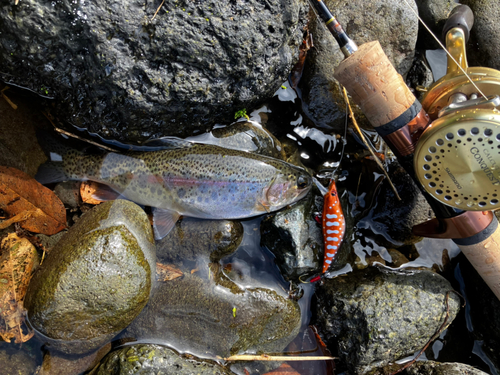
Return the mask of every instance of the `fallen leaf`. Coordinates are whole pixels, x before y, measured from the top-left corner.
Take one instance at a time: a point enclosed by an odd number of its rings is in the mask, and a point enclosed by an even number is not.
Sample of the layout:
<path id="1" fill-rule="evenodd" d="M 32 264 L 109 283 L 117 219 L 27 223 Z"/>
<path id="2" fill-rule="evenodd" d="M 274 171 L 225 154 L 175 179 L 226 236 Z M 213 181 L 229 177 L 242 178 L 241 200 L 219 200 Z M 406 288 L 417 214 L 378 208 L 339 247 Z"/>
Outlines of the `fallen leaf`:
<path id="1" fill-rule="evenodd" d="M 300 375 L 299 373 L 292 368 L 289 364 L 285 363 L 284 362 L 281 366 L 276 369 L 271 371 L 264 374 L 262 375 Z"/>
<path id="2" fill-rule="evenodd" d="M 159 276 L 160 281 L 168 281 L 173 280 L 180 277 L 184 275 L 182 271 L 176 267 L 172 265 L 168 264 L 162 264 L 157 262 L 156 265 L 156 271 Z"/>
<path id="3" fill-rule="evenodd" d="M 9 342 L 14 339 L 16 343 L 26 342 L 35 334 L 26 327 L 28 334 L 24 334 L 23 325 L 27 313 L 23 307 L 23 302 L 29 282 L 32 276 L 35 266 L 38 262 L 38 256 L 35 248 L 26 238 L 19 238 L 16 234 L 12 233 L 2 240 L 0 247 L 0 336 L 4 341 Z"/>
<path id="4" fill-rule="evenodd" d="M 0 230 L 6 228 L 15 223 L 19 222 L 24 221 L 30 217 L 35 211 L 24 211 L 14 216 L 9 219 L 3 220 L 0 224 Z"/>
<path id="5" fill-rule="evenodd" d="M 57 233 L 66 227 L 66 211 L 63 204 L 57 196 L 50 190 L 25 173 L 13 168 L 0 166 L 0 209 L 4 211 L 12 217 L 28 212 L 30 213 L 29 217 L 24 220 L 18 221 L 22 228 L 35 233 L 42 233 L 47 235 L 51 235 Z"/>

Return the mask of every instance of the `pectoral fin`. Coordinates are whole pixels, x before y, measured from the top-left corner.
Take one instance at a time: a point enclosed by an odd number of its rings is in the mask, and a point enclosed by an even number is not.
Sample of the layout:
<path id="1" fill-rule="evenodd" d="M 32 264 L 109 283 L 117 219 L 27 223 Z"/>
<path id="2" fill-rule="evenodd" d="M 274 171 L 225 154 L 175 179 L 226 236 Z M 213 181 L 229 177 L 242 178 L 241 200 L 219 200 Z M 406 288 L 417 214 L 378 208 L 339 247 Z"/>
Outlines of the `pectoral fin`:
<path id="1" fill-rule="evenodd" d="M 85 186 L 90 191 L 91 197 L 97 200 L 104 201 L 119 199 L 127 199 L 121 195 L 121 194 L 110 187 L 106 185 L 95 182 L 87 182 Z"/>
<path id="2" fill-rule="evenodd" d="M 155 208 L 153 212 L 153 226 L 155 237 L 155 239 L 159 240 L 166 236 L 173 228 L 181 215 L 177 212 L 172 210 Z"/>

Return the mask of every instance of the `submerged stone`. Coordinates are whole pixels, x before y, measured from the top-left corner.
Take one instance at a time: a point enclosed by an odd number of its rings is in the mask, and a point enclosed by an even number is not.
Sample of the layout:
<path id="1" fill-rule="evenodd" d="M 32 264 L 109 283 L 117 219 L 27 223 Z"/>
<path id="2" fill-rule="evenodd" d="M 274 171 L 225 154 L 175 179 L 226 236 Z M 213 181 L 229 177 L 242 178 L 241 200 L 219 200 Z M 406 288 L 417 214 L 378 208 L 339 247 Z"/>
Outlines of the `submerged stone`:
<path id="1" fill-rule="evenodd" d="M 241 223 L 237 221 L 221 220 L 204 220 L 186 217 L 180 219 L 170 233 L 156 243 L 158 260 L 173 263 L 185 262 L 189 261 L 194 262 L 203 254 L 210 256 L 213 261 L 218 260 L 224 256 L 233 252 L 238 247 L 242 240 L 243 234 L 243 227 Z"/>
<path id="2" fill-rule="evenodd" d="M 117 200 L 104 203 L 95 207 L 81 218 L 66 234 L 51 251 L 30 282 L 25 301 L 29 321 L 42 341 L 46 342 L 51 348 L 68 353 L 83 353 L 98 348 L 124 329 L 140 312 L 147 303 L 153 285 L 155 265 L 155 251 L 151 227 L 147 216 L 141 208 L 134 203 L 124 200 Z"/>
<path id="3" fill-rule="evenodd" d="M 193 374 L 202 375 L 231 375 L 235 373 L 212 361 L 199 359 L 195 358 L 191 356 L 188 358 L 181 356 L 175 351 L 164 346 L 149 344 L 139 344 L 137 345 L 127 346 L 110 353 L 101 363 L 98 368 L 91 372 L 91 375 L 124 375 L 147 374 L 178 375 L 189 375 Z"/>
<path id="4" fill-rule="evenodd" d="M 134 338 L 138 340 L 151 340 L 164 343 L 182 352 L 186 351 L 197 355 L 211 358 L 220 357 L 228 357 L 234 354 L 262 352 L 267 353 L 281 352 L 297 335 L 301 321 L 301 314 L 297 302 L 287 298 L 286 294 L 262 287 L 252 287 L 252 280 L 247 278 L 243 280 L 244 287 L 237 284 L 241 279 L 238 264 L 202 263 L 198 262 L 196 269 L 181 268 L 184 274 L 182 278 L 160 283 L 146 308 L 124 333 L 124 338 Z"/>

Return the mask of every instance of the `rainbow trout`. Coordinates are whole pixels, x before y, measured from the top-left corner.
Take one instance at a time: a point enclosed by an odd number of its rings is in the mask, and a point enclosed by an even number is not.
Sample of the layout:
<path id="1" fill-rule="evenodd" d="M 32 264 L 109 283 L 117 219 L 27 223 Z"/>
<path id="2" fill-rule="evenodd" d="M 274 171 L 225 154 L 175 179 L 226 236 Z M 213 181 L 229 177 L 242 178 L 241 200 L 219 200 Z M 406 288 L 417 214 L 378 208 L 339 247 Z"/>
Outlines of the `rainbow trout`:
<path id="1" fill-rule="evenodd" d="M 106 153 L 99 155 L 88 155 L 43 138 L 43 146 L 51 149 L 50 155 L 52 161 L 46 163 L 39 168 L 36 179 L 43 184 L 68 180 L 92 180 L 106 185 L 122 197 L 142 205 L 154 207 L 153 216 L 155 235 L 157 239 L 163 238 L 173 227 L 180 216 L 186 216 L 209 219 L 237 219 L 246 218 L 278 210 L 303 198 L 311 188 L 311 176 L 304 170 L 280 160 L 242 151 L 226 149 L 218 146 L 185 142 L 178 142 L 169 149 L 147 152 Z M 102 197 L 97 194 L 97 198 L 111 198 L 105 191 Z"/>

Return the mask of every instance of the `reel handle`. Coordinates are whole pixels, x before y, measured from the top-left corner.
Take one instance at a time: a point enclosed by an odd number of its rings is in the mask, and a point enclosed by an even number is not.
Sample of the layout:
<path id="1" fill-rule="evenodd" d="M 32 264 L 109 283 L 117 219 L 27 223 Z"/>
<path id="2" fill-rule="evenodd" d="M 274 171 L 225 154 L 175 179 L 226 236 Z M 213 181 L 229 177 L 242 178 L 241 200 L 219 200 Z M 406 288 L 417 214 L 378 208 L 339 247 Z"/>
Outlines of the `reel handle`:
<path id="1" fill-rule="evenodd" d="M 404 127 L 420 111 L 421 106 L 407 86 L 401 76 L 396 71 L 387 57 L 378 41 L 374 41 L 359 46 L 357 52 L 343 60 L 335 70 L 334 77 L 345 87 L 355 102 L 361 109 L 374 128 L 389 127 L 384 133 L 388 133 L 396 127 Z M 414 110 L 405 116 L 405 111 Z M 394 124 L 398 119 L 402 120 L 398 124 Z"/>
<path id="2" fill-rule="evenodd" d="M 470 34 L 470 30 L 472 29 L 474 22 L 474 16 L 472 10 L 466 5 L 462 4 L 457 6 L 451 11 L 449 16 L 443 28 L 442 33 L 442 41 L 446 40 L 446 36 L 449 31 L 457 26 L 463 30 L 465 37 L 465 42 L 467 42 L 469 38 Z"/>

